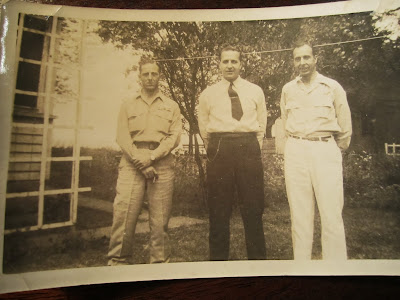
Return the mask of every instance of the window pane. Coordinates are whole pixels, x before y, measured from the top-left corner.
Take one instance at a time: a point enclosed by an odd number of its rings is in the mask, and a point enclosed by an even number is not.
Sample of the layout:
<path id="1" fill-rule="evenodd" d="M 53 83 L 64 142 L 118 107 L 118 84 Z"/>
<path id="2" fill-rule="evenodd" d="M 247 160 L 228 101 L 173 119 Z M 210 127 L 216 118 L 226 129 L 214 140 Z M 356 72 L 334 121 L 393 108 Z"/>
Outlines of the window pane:
<path id="1" fill-rule="evenodd" d="M 26 95 L 20 94 L 15 94 L 15 97 L 14 104 L 20 106 L 25 106 L 27 107 L 36 108 L 37 104 L 37 96 Z"/>
<path id="2" fill-rule="evenodd" d="M 22 38 L 22 40 L 20 52 L 20 57 L 25 58 L 41 61 L 42 57 L 44 40 L 44 36 L 43 35 L 30 32 L 24 31 Z"/>
<path id="3" fill-rule="evenodd" d="M 52 22 L 53 17 L 43 16 L 38 16 L 26 15 L 24 19 L 24 27 L 41 31 L 46 32 L 50 26 Z"/>
<path id="4" fill-rule="evenodd" d="M 17 89 L 25 91 L 38 91 L 39 80 L 40 74 L 40 65 L 37 65 L 29 63 L 24 62 L 20 62 L 19 64 L 17 80 L 17 86 L 16 84 Z"/>

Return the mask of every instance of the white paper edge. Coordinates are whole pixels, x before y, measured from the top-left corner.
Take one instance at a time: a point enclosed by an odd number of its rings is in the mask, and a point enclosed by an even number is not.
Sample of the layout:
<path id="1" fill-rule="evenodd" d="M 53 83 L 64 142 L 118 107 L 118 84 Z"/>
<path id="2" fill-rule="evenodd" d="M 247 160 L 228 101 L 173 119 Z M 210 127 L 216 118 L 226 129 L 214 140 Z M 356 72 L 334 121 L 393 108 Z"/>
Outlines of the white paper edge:
<path id="1" fill-rule="evenodd" d="M 105 283 L 110 282 L 121 282 L 174 279 L 197 278 L 238 277 L 261 276 L 293 276 L 297 275 L 308 276 L 319 276 L 354 275 L 359 276 L 370 275 L 399 276 L 400 260 L 350 260 L 345 263 L 318 261 L 303 262 L 287 261 L 274 261 L 245 261 L 180 263 L 152 265 L 138 265 L 115 267 L 96 267 L 77 269 L 69 269 L 53 271 L 44 271 L 1 276 L 1 292 L 7 292 L 38 289 L 55 287 Z"/>
<path id="2" fill-rule="evenodd" d="M 196 262 L 147 265 L 138 265 L 115 267 L 96 267 L 35 272 L 16 274 L 0 274 L 0 293 L 67 286 L 116 282 L 172 279 L 229 277 L 307 275 L 323 276 L 338 275 L 377 275 L 396 276 L 400 275 L 400 260 L 349 260 L 343 263 L 322 261 L 313 261 L 305 262 L 267 260 L 263 261 Z M 352 1 L 285 7 L 248 9 L 212 10 L 127 10 L 105 9 L 73 7 L 35 4 L 17 1 L 11 1 L 4 5 L 1 12 L 2 18 L 2 28 L 7 28 L 1 34 L 0 89 L 0 99 L 12 99 L 10 87 L 13 81 L 9 78 L 14 78 L 12 69 L 15 50 L 16 25 L 9 20 L 17 20 L 18 13 L 25 13 L 89 19 L 152 21 L 217 21 L 240 20 L 276 19 L 308 17 L 382 10 L 389 5 L 398 4 L 398 0 L 352 0 Z M 0 145 L 0 209 L 4 220 L 5 206 L 5 191 L 8 163 L 8 157 L 10 141 L 12 101 L 0 101 L 0 130 L 1 134 Z M 0 233 L 4 237 L 4 225 L 2 221 Z M 0 243 L 2 260 L 4 239 Z"/>
<path id="3" fill-rule="evenodd" d="M 142 10 L 112 9 L 94 8 L 52 5 L 39 4 L 16 1 L 11 1 L 6 4 L 10 10 L 18 10 L 18 12 L 47 15 L 54 15 L 79 19 L 96 20 L 100 19 L 105 20 L 148 21 L 217 21 L 273 19 L 298 18 L 351 13 L 355 12 L 374 11 L 383 5 L 381 2 L 390 2 L 390 0 L 356 0 L 296 6 L 277 7 L 267 8 L 224 9 L 188 10 L 189 9 L 175 10 Z"/>

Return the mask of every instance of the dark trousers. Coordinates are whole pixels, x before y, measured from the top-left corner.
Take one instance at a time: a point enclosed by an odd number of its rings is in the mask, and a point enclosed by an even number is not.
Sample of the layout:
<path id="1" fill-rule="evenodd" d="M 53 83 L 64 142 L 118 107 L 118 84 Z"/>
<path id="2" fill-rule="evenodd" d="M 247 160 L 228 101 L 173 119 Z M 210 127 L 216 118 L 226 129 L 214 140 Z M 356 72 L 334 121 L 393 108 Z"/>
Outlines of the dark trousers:
<path id="1" fill-rule="evenodd" d="M 209 241 L 210 253 L 210 260 L 228 260 L 229 256 L 230 236 L 230 220 L 233 202 L 235 186 L 237 190 L 240 208 L 244 226 L 248 259 L 266 259 L 266 250 L 262 219 L 264 204 L 263 170 L 260 147 L 255 134 L 211 134 L 207 151 L 208 158 L 207 171 L 208 198 L 210 229 Z"/>

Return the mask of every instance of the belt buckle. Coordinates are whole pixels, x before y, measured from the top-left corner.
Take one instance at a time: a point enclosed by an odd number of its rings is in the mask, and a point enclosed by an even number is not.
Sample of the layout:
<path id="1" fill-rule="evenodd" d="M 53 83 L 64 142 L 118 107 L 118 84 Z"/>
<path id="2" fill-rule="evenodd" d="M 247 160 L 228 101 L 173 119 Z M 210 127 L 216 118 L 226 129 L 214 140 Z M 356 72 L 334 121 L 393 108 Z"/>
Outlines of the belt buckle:
<path id="1" fill-rule="evenodd" d="M 304 138 L 290 134 L 289 136 L 295 139 L 300 139 L 300 140 Z"/>
<path id="2" fill-rule="evenodd" d="M 325 137 L 320 137 L 320 141 L 326 142 L 330 141 L 328 140 L 333 136 L 323 136 Z"/>

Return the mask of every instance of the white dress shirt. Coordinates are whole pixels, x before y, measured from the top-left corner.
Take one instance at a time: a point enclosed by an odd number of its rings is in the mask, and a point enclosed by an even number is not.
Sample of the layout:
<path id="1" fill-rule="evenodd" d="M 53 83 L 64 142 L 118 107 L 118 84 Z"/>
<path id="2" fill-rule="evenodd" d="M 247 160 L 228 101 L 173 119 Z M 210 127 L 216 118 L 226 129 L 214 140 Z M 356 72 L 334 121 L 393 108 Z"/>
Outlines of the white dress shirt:
<path id="1" fill-rule="evenodd" d="M 228 94 L 228 90 L 230 82 L 224 79 L 217 83 L 206 88 L 200 95 L 198 109 L 198 121 L 200 133 L 205 144 L 207 145 L 209 134 L 217 132 L 256 132 L 261 148 L 267 122 L 267 114 L 264 93 L 260 87 L 239 77 L 233 83 L 233 88 L 238 94 L 242 106 L 243 114 L 242 118 L 238 121 L 232 117 L 231 100 Z"/>

